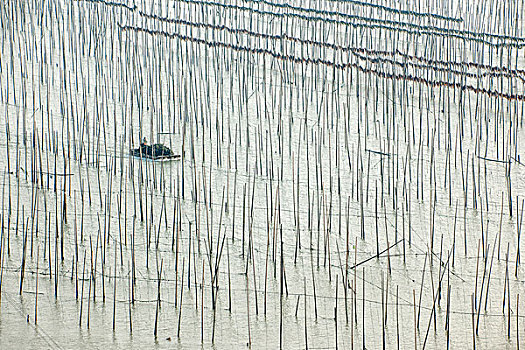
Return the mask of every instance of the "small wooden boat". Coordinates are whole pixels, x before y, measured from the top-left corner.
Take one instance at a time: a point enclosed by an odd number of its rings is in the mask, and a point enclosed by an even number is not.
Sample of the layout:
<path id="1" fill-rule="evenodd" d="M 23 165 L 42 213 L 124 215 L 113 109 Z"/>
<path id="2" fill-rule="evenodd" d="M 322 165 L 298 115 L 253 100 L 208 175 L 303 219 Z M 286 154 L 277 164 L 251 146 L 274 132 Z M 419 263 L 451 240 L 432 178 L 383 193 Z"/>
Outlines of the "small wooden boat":
<path id="1" fill-rule="evenodd" d="M 131 149 L 130 152 L 131 155 L 137 157 L 150 159 L 155 160 L 180 159 L 180 155 L 174 154 L 172 150 L 162 144 L 157 144 L 149 145 L 145 143 L 141 143 L 140 147 L 135 149 Z"/>

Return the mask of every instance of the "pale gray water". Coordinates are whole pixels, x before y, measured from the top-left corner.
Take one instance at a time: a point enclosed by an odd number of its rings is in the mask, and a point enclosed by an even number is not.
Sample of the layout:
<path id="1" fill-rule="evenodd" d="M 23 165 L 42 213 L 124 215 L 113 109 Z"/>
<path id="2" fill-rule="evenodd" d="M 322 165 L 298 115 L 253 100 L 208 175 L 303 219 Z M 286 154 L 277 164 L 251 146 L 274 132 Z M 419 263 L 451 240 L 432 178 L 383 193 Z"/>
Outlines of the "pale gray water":
<path id="1" fill-rule="evenodd" d="M 520 338 L 523 342 L 523 267 L 515 268 L 525 175 L 523 160 L 523 104 L 466 91 L 460 100 L 460 89 L 429 89 L 426 85 L 382 78 L 352 69 L 336 70 L 321 64 L 300 64 L 230 48 L 216 47 L 119 28 L 127 25 L 290 55 L 342 62 L 361 62 L 361 67 L 389 70 L 389 66 L 357 61 L 357 56 L 316 45 L 146 19 L 140 12 L 264 33 L 375 50 L 398 50 L 434 60 L 473 61 L 507 66 L 508 52 L 432 37 L 433 43 L 397 32 L 398 37 L 385 37 L 386 30 L 367 31 L 318 21 L 258 14 L 241 9 L 179 2 L 138 3 L 135 11 L 105 3 L 51 1 L 39 2 L 7 1 L 0 10 L 2 25 L 0 133 L 4 228 L 0 325 L 0 348 L 235 348 L 244 348 L 251 339 L 252 348 L 305 348 L 304 285 L 307 297 L 306 324 L 309 348 L 336 348 L 346 348 L 355 347 L 363 346 L 363 272 L 365 277 L 365 347 L 375 349 L 383 346 L 381 290 L 387 296 L 386 347 L 399 348 L 414 347 L 414 290 L 417 309 L 421 293 L 420 323 L 416 343 L 429 348 L 446 348 L 446 291 L 450 283 L 450 347 L 472 348 L 471 294 L 481 300 L 477 348 L 516 348 L 516 298 L 520 294 Z M 186 155 L 182 161 L 154 162 L 128 157 L 128 148 L 137 146 L 141 131 L 150 140 L 158 139 Z M 303 4 L 294 5 L 394 21 L 411 18 L 336 2 Z M 514 72 L 511 79 L 483 77 L 480 82 L 487 89 L 520 95 L 524 90 L 520 72 Z M 450 25 L 458 29 L 476 29 L 464 3 L 452 2 L 440 8 L 423 6 L 416 11 L 435 13 L 461 15 L 467 23 Z M 436 328 L 429 322 L 439 275 L 455 242 L 454 267 L 443 275 L 440 305 L 436 309 Z M 509 248 L 511 320 L 510 339 L 502 309 L 507 244 Z M 322 16 L 298 10 L 240 1 L 232 4 L 276 13 L 289 12 Z M 129 329 L 130 274 L 132 263 L 132 236 L 135 240 L 135 301 L 131 308 L 133 330 Z M 211 266 L 215 268 L 222 241 L 216 312 L 212 310 Z M 494 160 L 510 160 L 513 214 L 510 218 L 504 162 L 485 161 L 477 155 Z M 428 79 L 454 81 L 443 72 L 429 76 L 428 69 L 410 67 L 406 73 Z M 180 299 L 182 258 L 185 263 L 180 339 L 177 334 L 180 305 L 175 306 L 175 285 Z M 163 262 L 157 338 L 154 334 L 157 293 L 157 268 Z M 88 302 L 91 250 L 96 270 L 95 300 Z M 28 234 L 23 294 L 19 293 L 24 232 Z M 485 277 L 482 246 L 476 287 L 477 248 L 480 240 L 489 245 Z M 427 259 L 422 294 L 421 279 L 426 252 L 430 252 L 432 212 L 434 217 L 433 260 Z M 281 226 L 287 291 L 281 298 Z M 36 254 L 39 250 L 38 322 L 35 326 Z M 357 281 L 357 324 L 351 322 L 354 277 Z M 359 266 L 354 276 L 353 264 L 369 258 L 398 241 L 390 251 Z M 360 174 L 361 170 L 365 239 L 361 240 Z M 523 69 L 522 50 L 516 64 L 514 48 L 510 69 Z M 116 326 L 113 332 L 114 281 L 116 286 Z M 191 256 L 190 291 L 187 287 L 187 258 Z M 349 283 L 346 320 L 344 283 L 347 275 Z M 81 296 L 84 252 L 86 257 L 83 304 Z M 413 9 L 409 4 L 390 3 L 383 6 Z M 251 232 L 254 259 L 247 259 Z M 71 265 L 75 258 L 75 235 L 78 242 L 78 265 Z M 179 231 L 179 254 L 171 244 Z M 478 81 L 470 76 L 463 83 L 477 87 Z M 469 178 L 465 209 L 464 180 Z M 423 23 L 440 23 L 438 19 L 424 18 Z M 333 320 L 337 289 L 337 323 Z M 486 312 L 485 307 L 489 269 L 490 279 Z M 141 223 L 140 195 L 145 215 Z M 465 136 L 459 139 L 462 118 Z M 447 161 L 447 143 L 450 136 L 450 157 Z M 67 221 L 62 222 L 65 199 Z M 400 299 L 396 318 L 396 290 Z M 424 54 L 425 45 L 436 52 Z M 59 277 L 55 297 L 55 272 Z M 376 241 L 376 192 L 378 212 Z M 211 259 L 206 247 L 211 240 Z M 405 74 L 398 65 L 394 73 Z M 101 249 L 99 235 L 106 238 Z"/>

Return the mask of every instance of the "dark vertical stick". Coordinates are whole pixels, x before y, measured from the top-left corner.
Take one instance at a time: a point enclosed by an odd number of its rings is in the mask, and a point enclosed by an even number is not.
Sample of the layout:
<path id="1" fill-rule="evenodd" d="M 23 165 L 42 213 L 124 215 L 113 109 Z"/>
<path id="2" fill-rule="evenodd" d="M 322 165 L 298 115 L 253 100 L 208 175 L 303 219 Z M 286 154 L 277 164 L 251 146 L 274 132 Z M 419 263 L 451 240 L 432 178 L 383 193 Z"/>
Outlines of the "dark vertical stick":
<path id="1" fill-rule="evenodd" d="M 398 296 L 399 286 L 396 286 L 396 339 L 397 349 L 399 350 L 400 348 L 400 337 L 399 330 L 400 332 L 399 325 L 399 301 Z"/>
<path id="2" fill-rule="evenodd" d="M 205 261 L 203 258 L 202 266 L 202 270 L 201 289 L 201 344 L 203 344 L 204 338 L 204 313 L 203 315 L 204 307 L 204 275 Z"/>
<path id="3" fill-rule="evenodd" d="M 428 253 L 425 253 L 425 258 L 422 275 L 420 290 L 420 294 L 418 306 L 417 328 L 419 331 L 419 325 L 421 310 L 421 302 L 423 289 L 425 272 L 426 264 Z"/>
<path id="4" fill-rule="evenodd" d="M 180 331 L 183 303 L 182 305 L 183 300 L 184 284 L 184 271 L 185 263 L 185 259 L 183 256 L 183 261 L 181 273 L 182 278 L 181 281 L 181 289 L 180 294 L 179 311 L 178 319 L 177 332 L 177 338 L 180 338 Z"/>
<path id="5" fill-rule="evenodd" d="M 132 334 L 133 325 L 132 324 L 132 312 L 131 307 L 133 302 L 132 293 L 132 278 L 131 274 L 129 274 L 128 283 L 128 300 L 129 298 L 128 304 L 129 324 L 130 334 Z M 128 271 L 129 269 L 129 262 L 128 264 Z"/>
<path id="6" fill-rule="evenodd" d="M 36 276 L 35 299 L 35 316 L 34 318 L 35 326 L 38 322 L 38 283 L 39 277 L 38 279 L 39 273 L 39 246 L 37 246 L 37 257 L 36 272 Z"/>
<path id="7" fill-rule="evenodd" d="M 82 323 L 82 316 L 84 297 L 84 291 L 85 273 L 85 269 L 86 255 L 86 251 L 84 251 L 83 266 L 82 276 L 81 293 L 81 303 L 80 310 L 79 323 L 79 327 L 81 327 Z"/>
<path id="8" fill-rule="evenodd" d="M 307 322 L 307 310 L 306 291 L 306 278 L 304 278 L 304 319 L 305 317 L 304 323 L 305 341 L 305 349 L 308 349 L 308 341 Z"/>
<path id="9" fill-rule="evenodd" d="M 334 314 L 335 332 L 335 346 L 337 350 L 338 348 L 338 335 L 337 314 L 338 296 L 338 276 L 340 275 L 336 275 L 336 281 L 335 300 Z"/>
<path id="10" fill-rule="evenodd" d="M 247 312 L 247 317 L 248 337 L 248 347 L 251 347 L 251 334 L 250 321 L 249 294 L 249 276 L 250 275 L 246 274 L 246 284 Z"/>
<path id="11" fill-rule="evenodd" d="M 471 294 L 471 311 L 472 325 L 473 349 L 475 350 L 476 348 L 476 341 L 475 336 L 476 338 L 475 329 L 475 320 L 474 322 L 475 307 L 474 294 Z"/>
<path id="12" fill-rule="evenodd" d="M 365 330 L 365 325 L 366 321 L 365 316 L 365 301 L 366 297 L 365 290 L 365 268 L 363 268 L 362 285 L 363 292 L 362 297 L 362 323 L 363 335 L 362 333 L 363 341 L 363 349 L 366 349 L 366 345 L 365 338 L 366 335 Z"/>
<path id="13" fill-rule="evenodd" d="M 117 246 L 115 243 L 114 262 L 114 279 L 113 308 L 113 331 L 115 331 L 116 321 L 116 304 L 117 278 L 116 270 L 117 264 Z"/>
<path id="14" fill-rule="evenodd" d="M 415 350 L 417 350 L 417 319 L 416 306 L 416 302 L 415 289 L 413 289 L 413 300 L 414 318 L 414 346 Z"/>

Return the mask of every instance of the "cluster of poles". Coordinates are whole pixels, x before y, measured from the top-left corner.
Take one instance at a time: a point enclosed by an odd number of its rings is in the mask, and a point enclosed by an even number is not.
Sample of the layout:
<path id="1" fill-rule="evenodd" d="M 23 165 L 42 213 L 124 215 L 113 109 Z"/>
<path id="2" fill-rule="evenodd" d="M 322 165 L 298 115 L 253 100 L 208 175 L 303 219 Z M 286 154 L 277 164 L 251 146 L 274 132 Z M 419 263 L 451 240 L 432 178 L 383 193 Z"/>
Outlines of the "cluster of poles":
<path id="1" fill-rule="evenodd" d="M 0 4 L 0 141 L 1 200 L 0 225 L 0 334 L 3 319 L 21 317 L 22 325 L 50 338 L 49 344 L 94 344 L 110 332 L 107 345 L 124 344 L 148 347 L 157 342 L 173 342 L 185 349 L 204 345 L 282 348 L 484 348 L 490 346 L 519 348 L 523 336 L 521 238 L 525 201 L 524 118 L 525 89 L 523 1 L 433 1 L 359 1 L 193 0 L 122 2 L 98 0 L 7 0 Z M 181 156 L 179 160 L 153 161 L 128 154 L 145 138 L 152 143 L 162 143 Z M 0 345 L 20 340 L 3 336 Z"/>

